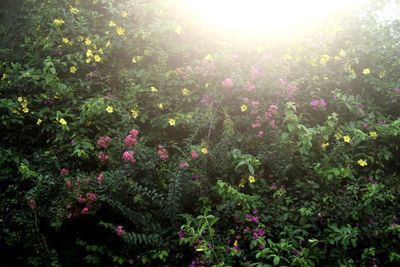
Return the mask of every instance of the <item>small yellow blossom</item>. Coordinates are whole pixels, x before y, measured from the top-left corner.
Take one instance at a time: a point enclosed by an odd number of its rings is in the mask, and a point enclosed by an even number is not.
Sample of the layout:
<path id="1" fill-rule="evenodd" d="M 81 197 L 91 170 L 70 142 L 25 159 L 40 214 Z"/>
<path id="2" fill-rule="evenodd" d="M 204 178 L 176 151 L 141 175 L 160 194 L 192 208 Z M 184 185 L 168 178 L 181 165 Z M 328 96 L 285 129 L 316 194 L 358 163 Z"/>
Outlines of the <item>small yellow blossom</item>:
<path id="1" fill-rule="evenodd" d="M 86 63 L 90 63 L 91 62 L 91 58 L 87 58 L 86 61 Z"/>
<path id="2" fill-rule="evenodd" d="M 27 108 L 26 106 L 22 108 L 22 112 L 27 113 L 29 112 L 29 108 Z"/>
<path id="3" fill-rule="evenodd" d="M 127 17 L 128 16 L 128 12 L 125 10 L 121 12 L 121 16 L 123 17 Z"/>
<path id="4" fill-rule="evenodd" d="M 320 64 L 322 65 L 326 65 L 330 58 L 330 56 L 326 54 L 324 55 L 322 55 L 320 59 Z"/>
<path id="5" fill-rule="evenodd" d="M 62 39 L 63 43 L 68 44 L 70 44 L 70 40 L 66 37 L 65 37 L 63 38 Z"/>
<path id="6" fill-rule="evenodd" d="M 73 14 L 78 14 L 79 13 L 79 9 L 71 6 L 70 8 L 70 12 Z"/>
<path id="7" fill-rule="evenodd" d="M 115 22 L 111 20 L 108 25 L 111 27 L 115 27 L 116 25 L 116 23 Z"/>
<path id="8" fill-rule="evenodd" d="M 238 247 L 238 240 L 235 240 L 233 245 L 235 246 L 233 247 Z"/>
<path id="9" fill-rule="evenodd" d="M 113 107 L 111 106 L 107 106 L 106 111 L 109 113 L 113 113 Z"/>
<path id="10" fill-rule="evenodd" d="M 242 180 L 240 181 L 238 186 L 240 187 L 238 188 L 243 188 L 245 185 L 246 181 L 244 180 Z"/>
<path id="11" fill-rule="evenodd" d="M 360 159 L 357 161 L 358 165 L 359 165 L 363 167 L 368 165 L 366 160 Z"/>
<path id="12" fill-rule="evenodd" d="M 85 42 L 84 40 L 85 45 L 89 46 L 92 42 L 90 39 L 91 38 L 86 37 L 88 38 L 85 38 Z"/>
<path id="13" fill-rule="evenodd" d="M 135 119 L 139 117 L 138 116 L 140 115 L 140 112 L 137 110 L 133 109 L 131 111 L 130 109 L 133 118 Z"/>
<path id="14" fill-rule="evenodd" d="M 158 106 L 159 109 L 164 109 L 163 103 L 159 103 Z"/>
<path id="15" fill-rule="evenodd" d="M 365 75 L 367 75 L 371 73 L 371 70 L 369 68 L 365 68 L 362 73 Z"/>
<path id="16" fill-rule="evenodd" d="M 78 41 L 82 42 L 82 40 L 83 42 L 85 38 L 82 36 L 78 36 Z"/>
<path id="17" fill-rule="evenodd" d="M 345 52 L 342 48 L 339 52 L 339 56 L 341 57 L 345 57 L 346 55 L 346 50 Z"/>
<path id="18" fill-rule="evenodd" d="M 326 150 L 329 145 L 329 143 L 322 143 L 321 146 L 323 150 Z"/>
<path id="19" fill-rule="evenodd" d="M 92 57 L 93 57 L 93 54 L 91 49 L 88 49 L 86 52 L 86 57 L 89 57 L 87 58 Z"/>
<path id="20" fill-rule="evenodd" d="M 250 183 L 254 183 L 255 181 L 255 177 L 251 175 L 248 177 L 249 184 Z"/>
<path id="21" fill-rule="evenodd" d="M 248 108 L 248 106 L 244 104 L 242 105 L 241 106 L 241 112 L 246 112 Z"/>
<path id="22" fill-rule="evenodd" d="M 54 19 L 53 24 L 56 26 L 60 26 L 64 24 L 65 23 L 63 19 Z"/>
<path id="23" fill-rule="evenodd" d="M 94 61 L 96 62 L 100 62 L 102 59 L 99 55 L 95 55 L 94 57 Z"/>
<path id="24" fill-rule="evenodd" d="M 211 54 L 207 54 L 204 59 L 207 61 L 213 61 L 214 60 L 212 55 Z"/>
<path id="25" fill-rule="evenodd" d="M 377 132 L 373 131 L 369 132 L 370 137 L 373 139 L 377 139 L 378 135 Z"/>
<path id="26" fill-rule="evenodd" d="M 76 66 L 71 66 L 69 72 L 70 70 L 70 73 L 74 74 L 74 72 L 75 74 L 78 69 Z"/>
<path id="27" fill-rule="evenodd" d="M 125 29 L 121 27 L 117 27 L 116 30 L 117 35 L 121 36 L 125 35 Z"/>
<path id="28" fill-rule="evenodd" d="M 38 125 L 40 125 L 42 121 L 42 119 L 38 118 L 37 122 L 35 123 Z"/>
<path id="29" fill-rule="evenodd" d="M 24 98 L 20 96 L 20 97 L 17 98 L 18 103 L 19 102 L 23 102 L 24 100 Z"/>
<path id="30" fill-rule="evenodd" d="M 378 78 L 382 78 L 381 79 L 385 77 L 386 73 L 384 69 L 383 71 L 380 71 L 378 75 L 380 77 Z"/>
<path id="31" fill-rule="evenodd" d="M 7 79 L 7 77 L 8 75 L 4 73 L 3 74 L 1 79 L 2 81 L 6 79 Z"/>
<path id="32" fill-rule="evenodd" d="M 178 24 L 175 28 L 175 32 L 178 34 L 181 34 L 182 30 L 182 27 L 179 25 Z"/>
<path id="33" fill-rule="evenodd" d="M 156 87 L 152 86 L 151 88 L 150 86 L 150 91 L 153 92 L 158 92 L 158 89 Z"/>
<path id="34" fill-rule="evenodd" d="M 201 151 L 201 153 L 205 154 L 209 154 L 207 153 L 209 152 L 207 147 L 202 147 L 200 151 Z"/>
<path id="35" fill-rule="evenodd" d="M 183 96 L 187 96 L 189 94 L 189 90 L 187 88 L 183 88 L 182 90 L 182 94 Z"/>
<path id="36" fill-rule="evenodd" d="M 336 133 L 335 136 L 336 140 L 339 140 L 343 137 L 341 133 Z"/>
<path id="37" fill-rule="evenodd" d="M 171 120 L 170 118 L 168 122 L 170 126 L 175 126 L 176 124 L 176 120 L 171 118 Z"/>
<path id="38" fill-rule="evenodd" d="M 67 125 L 67 121 L 65 119 L 61 118 L 57 120 L 59 121 L 58 122 L 62 125 Z"/>
<path id="39" fill-rule="evenodd" d="M 111 42 L 108 40 L 105 46 L 107 48 L 111 47 Z"/>
<path id="40" fill-rule="evenodd" d="M 349 143 L 350 143 L 351 138 L 350 137 L 349 135 L 345 135 L 343 138 L 344 142 Z"/>

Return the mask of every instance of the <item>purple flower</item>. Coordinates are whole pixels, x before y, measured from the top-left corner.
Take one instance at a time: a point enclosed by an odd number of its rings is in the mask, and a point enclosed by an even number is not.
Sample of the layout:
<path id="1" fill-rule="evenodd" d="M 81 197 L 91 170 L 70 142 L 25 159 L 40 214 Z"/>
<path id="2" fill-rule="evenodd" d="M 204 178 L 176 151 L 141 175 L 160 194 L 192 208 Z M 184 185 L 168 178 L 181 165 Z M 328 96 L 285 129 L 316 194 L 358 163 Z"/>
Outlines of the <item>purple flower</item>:
<path id="1" fill-rule="evenodd" d="M 312 99 L 310 103 L 311 108 L 314 110 L 321 109 L 321 110 L 325 110 L 327 105 L 327 102 L 323 99 Z"/>
<path id="2" fill-rule="evenodd" d="M 185 237 L 185 232 L 182 230 L 181 230 L 177 233 L 180 241 L 181 240 Z"/>

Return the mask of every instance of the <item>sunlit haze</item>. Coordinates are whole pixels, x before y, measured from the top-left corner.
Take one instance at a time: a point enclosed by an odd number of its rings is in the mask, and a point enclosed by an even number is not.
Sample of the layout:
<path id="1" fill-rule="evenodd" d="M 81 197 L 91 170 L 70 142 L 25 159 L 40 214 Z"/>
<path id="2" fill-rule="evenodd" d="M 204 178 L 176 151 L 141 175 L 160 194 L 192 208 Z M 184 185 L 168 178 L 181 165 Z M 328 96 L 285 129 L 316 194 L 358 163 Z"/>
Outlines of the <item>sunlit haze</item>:
<path id="1" fill-rule="evenodd" d="M 267 34 L 269 36 L 286 36 L 295 34 L 296 32 L 303 31 L 318 25 L 337 15 L 355 8 L 359 8 L 363 0 L 284 0 L 277 1 L 265 0 L 186 0 L 187 7 L 192 16 L 200 20 L 203 25 L 210 28 L 236 34 L 238 36 Z"/>

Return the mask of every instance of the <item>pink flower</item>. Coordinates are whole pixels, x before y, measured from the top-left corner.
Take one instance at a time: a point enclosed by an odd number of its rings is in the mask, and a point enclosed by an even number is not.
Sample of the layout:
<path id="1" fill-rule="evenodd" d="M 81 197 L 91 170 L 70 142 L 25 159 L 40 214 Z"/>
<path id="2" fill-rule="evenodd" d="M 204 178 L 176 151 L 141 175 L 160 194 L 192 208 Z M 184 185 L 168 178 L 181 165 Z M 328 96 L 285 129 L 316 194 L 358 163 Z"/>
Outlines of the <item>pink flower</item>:
<path id="1" fill-rule="evenodd" d="M 160 159 L 164 161 L 168 159 L 168 153 L 166 149 L 161 145 L 160 146 L 159 144 L 157 153 Z"/>
<path id="2" fill-rule="evenodd" d="M 256 128 L 260 128 L 261 126 L 260 119 L 261 118 L 257 117 L 254 123 L 251 124 L 251 126 L 253 129 Z"/>
<path id="3" fill-rule="evenodd" d="M 197 159 L 199 156 L 198 152 L 194 150 L 193 151 L 192 149 L 191 154 L 192 159 Z"/>
<path id="4" fill-rule="evenodd" d="M 78 202 L 82 204 L 83 203 L 86 201 L 86 198 L 81 195 L 79 195 L 77 199 Z"/>
<path id="5" fill-rule="evenodd" d="M 101 151 L 100 153 L 99 151 L 98 158 L 99 160 L 103 162 L 108 160 L 109 158 L 109 157 L 105 152 Z"/>
<path id="6" fill-rule="evenodd" d="M 258 138 L 262 138 L 264 135 L 264 131 L 259 131 L 257 135 Z"/>
<path id="7" fill-rule="evenodd" d="M 321 110 L 325 110 L 327 105 L 326 101 L 323 99 L 312 99 L 312 101 L 310 103 L 311 108 L 314 110 L 321 109 Z"/>
<path id="8" fill-rule="evenodd" d="M 244 90 L 248 92 L 254 92 L 256 90 L 256 86 L 251 82 L 247 81 L 245 85 Z"/>
<path id="9" fill-rule="evenodd" d="M 125 231 L 122 226 L 118 226 L 116 229 L 116 232 L 118 236 L 122 236 L 125 232 Z"/>
<path id="10" fill-rule="evenodd" d="M 86 198 L 91 202 L 95 202 L 97 199 L 97 197 L 95 193 L 89 192 L 86 194 Z"/>
<path id="11" fill-rule="evenodd" d="M 66 175 L 65 176 L 69 174 L 69 170 L 65 168 L 61 168 L 60 170 L 60 174 L 62 175 Z"/>
<path id="12" fill-rule="evenodd" d="M 136 136 L 130 134 L 126 136 L 124 140 L 124 143 L 125 147 L 131 147 L 135 145 L 136 145 L 137 142 L 136 137 Z"/>
<path id="13" fill-rule="evenodd" d="M 393 91 L 396 93 L 400 93 L 400 87 L 397 87 L 396 89 L 395 87 Z"/>
<path id="14" fill-rule="evenodd" d="M 69 180 L 67 180 L 66 183 L 66 187 L 69 189 L 73 188 L 71 187 L 73 186 L 71 181 Z"/>
<path id="15" fill-rule="evenodd" d="M 109 144 L 111 140 L 112 139 L 108 136 L 102 136 L 97 140 L 97 144 L 100 148 L 104 148 L 104 149 L 108 148 Z"/>
<path id="16" fill-rule="evenodd" d="M 270 126 L 274 129 L 276 128 L 276 123 L 275 119 L 270 122 Z"/>
<path id="17" fill-rule="evenodd" d="M 234 84 L 232 80 L 233 79 L 227 78 L 222 82 L 222 86 L 227 89 L 231 89 L 232 88 Z"/>
<path id="18" fill-rule="evenodd" d="M 125 161 L 127 161 L 133 164 L 136 162 L 135 157 L 134 159 L 135 153 L 132 151 L 125 151 L 123 154 L 122 159 Z"/>
<path id="19" fill-rule="evenodd" d="M 88 207 L 84 207 L 81 211 L 82 214 L 88 214 L 89 212 L 89 208 Z"/>
<path id="20" fill-rule="evenodd" d="M 102 184 L 104 180 L 104 175 L 102 171 L 97 177 L 96 179 L 98 184 Z"/>
<path id="21" fill-rule="evenodd" d="M 179 164 L 179 168 L 183 169 L 187 169 L 189 166 L 188 162 L 184 161 L 185 162 L 182 162 Z"/>
<path id="22" fill-rule="evenodd" d="M 31 209 L 34 210 L 36 207 L 36 203 L 34 199 L 30 199 L 28 204 Z"/>
<path id="23" fill-rule="evenodd" d="M 135 129 L 133 129 L 128 133 L 134 137 L 137 137 L 139 133 L 139 131 Z"/>

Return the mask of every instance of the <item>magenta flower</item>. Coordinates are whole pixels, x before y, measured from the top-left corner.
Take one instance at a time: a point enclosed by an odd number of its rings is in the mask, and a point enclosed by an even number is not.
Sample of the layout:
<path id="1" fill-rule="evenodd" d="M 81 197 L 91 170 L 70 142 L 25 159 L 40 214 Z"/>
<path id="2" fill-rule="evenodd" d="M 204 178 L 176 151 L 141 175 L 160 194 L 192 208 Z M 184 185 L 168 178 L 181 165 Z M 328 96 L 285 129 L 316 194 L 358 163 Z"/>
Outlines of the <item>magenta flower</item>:
<path id="1" fill-rule="evenodd" d="M 81 195 L 79 195 L 77 199 L 78 202 L 82 204 L 83 203 L 86 201 L 86 198 Z"/>
<path id="2" fill-rule="evenodd" d="M 30 199 L 28 204 L 31 209 L 34 210 L 36 207 L 36 203 L 34 199 Z"/>
<path id="3" fill-rule="evenodd" d="M 160 146 L 159 144 L 157 153 L 159 157 L 162 161 L 166 161 L 168 158 L 168 153 L 166 149 L 161 145 Z"/>
<path id="4" fill-rule="evenodd" d="M 108 160 L 109 158 L 109 157 L 105 152 L 101 151 L 100 153 L 99 151 L 98 158 L 99 160 L 103 162 Z"/>
<path id="5" fill-rule="evenodd" d="M 181 240 L 185 237 L 185 232 L 182 230 L 181 230 L 177 233 L 180 241 Z"/>
<path id="6" fill-rule="evenodd" d="M 227 89 L 231 89 L 232 88 L 234 84 L 232 80 L 233 79 L 227 78 L 223 81 L 222 82 L 222 86 Z"/>
<path id="7" fill-rule="evenodd" d="M 100 148 L 104 148 L 104 149 L 108 148 L 110 141 L 111 143 L 111 138 L 108 136 L 103 136 L 99 137 L 99 138 L 96 143 L 97 143 L 97 144 Z"/>
<path id="8" fill-rule="evenodd" d="M 65 176 L 69 174 L 69 170 L 66 168 L 61 168 L 60 170 L 60 174 Z"/>
<path id="9" fill-rule="evenodd" d="M 138 130 L 134 129 L 133 129 L 128 133 L 131 135 L 136 138 L 138 136 L 139 132 Z"/>
<path id="10" fill-rule="evenodd" d="M 122 236 L 125 232 L 125 231 L 122 226 L 117 226 L 116 231 L 116 232 L 118 236 Z"/>
<path id="11" fill-rule="evenodd" d="M 314 110 L 321 109 L 321 110 L 325 110 L 327 105 L 327 102 L 323 99 L 312 99 L 310 103 L 311 108 Z"/>
<path id="12" fill-rule="evenodd" d="M 86 194 L 86 198 L 91 202 L 95 202 L 97 199 L 97 197 L 95 193 L 89 192 Z"/>
<path id="13" fill-rule="evenodd" d="M 122 159 L 125 161 L 127 161 L 133 164 L 136 163 L 135 157 L 134 159 L 135 153 L 132 151 L 125 151 L 123 154 Z"/>
<path id="14" fill-rule="evenodd" d="M 104 175 L 102 171 L 97 177 L 96 179 L 98 184 L 102 184 L 104 180 Z"/>
<path id="15" fill-rule="evenodd" d="M 81 211 L 82 214 L 88 214 L 89 212 L 90 211 L 88 207 L 84 207 Z"/>
<path id="16" fill-rule="evenodd" d="M 137 142 L 136 137 L 136 136 L 130 134 L 128 135 L 124 138 L 124 143 L 125 147 L 129 147 L 128 148 L 133 146 L 136 145 Z"/>
<path id="17" fill-rule="evenodd" d="M 264 134 L 264 131 L 259 131 L 257 135 L 258 138 L 263 138 Z"/>
<path id="18" fill-rule="evenodd" d="M 69 189 L 73 188 L 72 187 L 72 182 L 69 180 L 67 180 L 66 183 L 66 187 Z"/>
<path id="19" fill-rule="evenodd" d="M 192 149 L 191 154 L 192 159 L 197 159 L 199 157 L 199 153 L 197 151 L 193 150 Z"/>
<path id="20" fill-rule="evenodd" d="M 182 162 L 179 164 L 179 168 L 183 169 L 187 169 L 189 166 L 188 162 L 184 161 L 185 162 Z"/>

